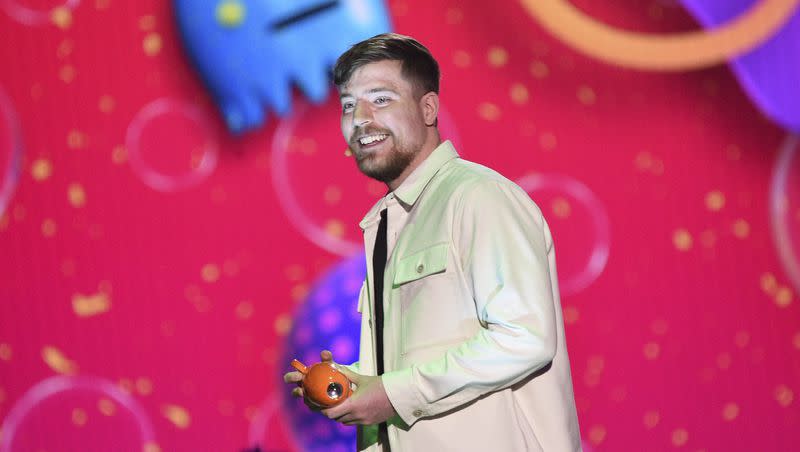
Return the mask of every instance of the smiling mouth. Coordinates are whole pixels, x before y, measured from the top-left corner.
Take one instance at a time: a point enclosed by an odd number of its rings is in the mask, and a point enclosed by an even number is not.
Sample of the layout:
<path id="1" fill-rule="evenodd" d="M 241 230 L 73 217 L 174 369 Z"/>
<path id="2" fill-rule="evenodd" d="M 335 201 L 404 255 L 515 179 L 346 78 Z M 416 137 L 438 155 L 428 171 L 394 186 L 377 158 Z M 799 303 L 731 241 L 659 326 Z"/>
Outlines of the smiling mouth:
<path id="1" fill-rule="evenodd" d="M 370 135 L 366 135 L 361 137 L 356 141 L 363 147 L 368 147 L 376 145 L 386 140 L 390 136 L 387 134 L 372 134 Z"/>

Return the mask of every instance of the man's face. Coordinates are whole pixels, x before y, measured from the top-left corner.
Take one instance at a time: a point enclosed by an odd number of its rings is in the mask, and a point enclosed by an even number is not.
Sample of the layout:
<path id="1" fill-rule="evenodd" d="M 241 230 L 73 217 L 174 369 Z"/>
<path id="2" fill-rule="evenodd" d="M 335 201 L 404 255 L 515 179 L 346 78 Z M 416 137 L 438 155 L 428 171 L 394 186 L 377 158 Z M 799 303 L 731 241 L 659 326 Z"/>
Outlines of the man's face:
<path id="1" fill-rule="evenodd" d="M 342 106 L 341 126 L 343 135 L 355 157 L 360 170 L 366 175 L 386 183 L 396 180 L 412 162 L 421 149 L 425 141 L 427 129 L 418 97 L 411 82 L 403 78 L 401 73 L 402 65 L 401 61 L 385 60 L 367 64 L 357 69 L 347 83 L 341 87 L 340 97 Z"/>

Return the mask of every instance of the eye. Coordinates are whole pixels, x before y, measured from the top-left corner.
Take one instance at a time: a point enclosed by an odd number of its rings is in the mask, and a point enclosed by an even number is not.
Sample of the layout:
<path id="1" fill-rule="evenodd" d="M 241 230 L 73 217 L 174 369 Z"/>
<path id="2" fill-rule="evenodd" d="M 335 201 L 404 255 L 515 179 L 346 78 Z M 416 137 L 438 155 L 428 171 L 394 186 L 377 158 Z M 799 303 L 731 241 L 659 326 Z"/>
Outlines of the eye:
<path id="1" fill-rule="evenodd" d="M 350 111 L 354 108 L 354 103 L 352 102 L 346 102 L 342 104 L 342 109 L 344 113 L 346 113 Z"/>
<path id="2" fill-rule="evenodd" d="M 374 103 L 378 105 L 383 105 L 387 104 L 390 100 L 390 98 L 385 96 L 382 96 L 375 99 Z"/>

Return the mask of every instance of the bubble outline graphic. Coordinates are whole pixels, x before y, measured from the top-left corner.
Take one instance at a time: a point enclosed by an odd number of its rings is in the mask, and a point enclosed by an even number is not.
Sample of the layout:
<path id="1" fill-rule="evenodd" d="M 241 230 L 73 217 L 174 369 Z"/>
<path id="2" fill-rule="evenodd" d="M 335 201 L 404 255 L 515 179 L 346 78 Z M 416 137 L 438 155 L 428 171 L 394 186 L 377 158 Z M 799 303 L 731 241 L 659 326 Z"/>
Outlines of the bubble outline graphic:
<path id="1" fill-rule="evenodd" d="M 609 259 L 611 235 L 609 218 L 599 199 L 585 184 L 569 176 L 550 173 L 552 174 L 532 174 L 524 176 L 515 182 L 527 193 L 541 189 L 551 189 L 555 188 L 572 196 L 587 209 L 591 217 L 596 236 L 596 240 L 586 264 L 582 270 L 569 277 L 565 277 L 558 283 L 561 295 L 573 295 L 588 287 L 602 274 Z"/>
<path id="2" fill-rule="evenodd" d="M 54 7 L 47 11 L 38 10 L 20 5 L 14 0 L 0 0 L 0 8 L 5 10 L 10 17 L 18 22 L 28 26 L 32 26 L 41 25 L 49 22 L 52 11 L 58 7 Z M 80 4 L 80 0 L 66 0 L 59 6 L 74 10 Z"/>
<path id="3" fill-rule="evenodd" d="M 112 382 L 104 378 L 84 376 L 77 377 L 59 376 L 54 376 L 41 381 L 27 391 L 16 403 L 7 415 L 0 429 L 4 434 L 0 438 L 0 452 L 11 452 L 16 431 L 19 426 L 32 409 L 47 399 L 64 392 L 80 389 L 101 393 L 113 399 L 132 414 L 138 424 L 143 445 L 148 443 L 155 442 L 155 434 L 149 418 L 144 408 L 132 397 L 123 391 Z"/>
<path id="4" fill-rule="evenodd" d="M 798 151 L 800 136 L 793 134 L 788 134 L 779 148 L 779 154 L 776 161 L 770 186 L 769 204 L 770 212 L 770 220 L 774 243 L 778 254 L 786 272 L 795 286 L 796 291 L 800 294 L 800 268 L 799 257 L 794 254 L 794 248 L 788 226 L 790 222 L 788 207 L 782 200 L 782 194 L 786 192 L 790 165 L 792 159 Z"/>
<path id="5" fill-rule="evenodd" d="M 16 113 L 10 100 L 0 86 L 0 114 L 6 120 L 11 136 L 11 140 L 9 144 L 10 157 L 8 167 L 3 178 L 3 183 L 0 187 L 0 217 L 4 214 L 6 208 L 11 199 L 19 181 L 22 162 L 23 149 L 20 124 Z"/>
<path id="6" fill-rule="evenodd" d="M 322 227 L 318 225 L 304 212 L 291 187 L 291 183 L 289 179 L 286 151 L 291 137 L 299 120 L 311 106 L 306 101 L 299 101 L 295 111 L 288 117 L 281 119 L 274 133 L 271 145 L 272 161 L 272 179 L 279 203 L 289 220 L 301 234 L 313 243 L 329 252 L 345 257 L 362 251 L 363 243 L 336 238 L 328 234 Z M 439 114 L 443 124 L 449 124 L 453 127 L 448 131 L 449 138 L 455 145 L 460 141 L 458 131 L 452 118 L 444 108 L 440 106 Z"/>
<path id="7" fill-rule="evenodd" d="M 212 174 L 216 168 L 219 151 L 219 141 L 214 133 L 209 132 L 214 130 L 211 123 L 203 110 L 195 105 L 164 97 L 154 100 L 142 108 L 136 115 L 128 127 L 125 140 L 131 167 L 144 184 L 155 190 L 163 192 L 175 192 L 197 186 Z M 198 168 L 176 176 L 165 174 L 149 167 L 140 154 L 139 143 L 143 130 L 150 121 L 168 112 L 177 112 L 196 123 L 200 130 L 208 131 L 208 141 Z"/>
<path id="8" fill-rule="evenodd" d="M 585 14 L 565 0 L 520 0 L 527 13 L 551 34 L 563 42 L 587 55 L 605 62 L 636 69 L 658 71 L 678 71 L 704 68 L 726 62 L 760 45 L 776 33 L 791 19 L 799 4 L 800 0 L 762 0 L 734 19 L 708 30 L 668 34 L 658 34 L 631 32 L 612 27 Z"/>

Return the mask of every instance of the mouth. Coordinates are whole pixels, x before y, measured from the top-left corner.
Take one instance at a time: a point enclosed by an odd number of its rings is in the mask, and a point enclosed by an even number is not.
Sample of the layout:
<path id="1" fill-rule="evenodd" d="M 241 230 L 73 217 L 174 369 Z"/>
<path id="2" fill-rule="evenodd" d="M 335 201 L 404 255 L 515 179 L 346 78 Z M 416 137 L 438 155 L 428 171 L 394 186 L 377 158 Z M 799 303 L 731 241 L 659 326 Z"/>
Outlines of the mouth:
<path id="1" fill-rule="evenodd" d="M 377 146 L 388 138 L 390 134 L 382 133 L 376 133 L 374 134 L 362 135 L 354 141 L 359 144 L 362 149 L 369 149 Z"/>

